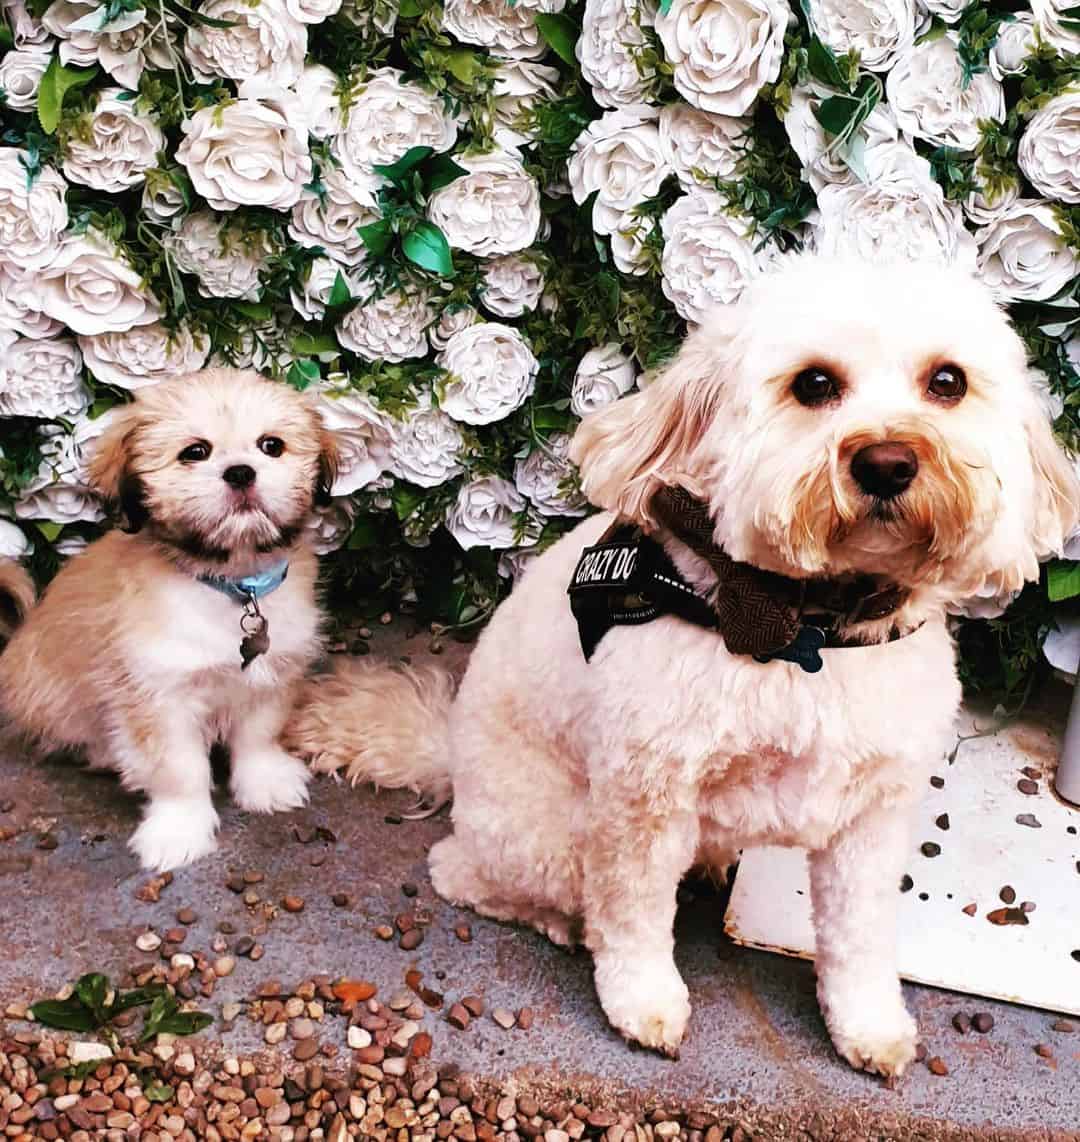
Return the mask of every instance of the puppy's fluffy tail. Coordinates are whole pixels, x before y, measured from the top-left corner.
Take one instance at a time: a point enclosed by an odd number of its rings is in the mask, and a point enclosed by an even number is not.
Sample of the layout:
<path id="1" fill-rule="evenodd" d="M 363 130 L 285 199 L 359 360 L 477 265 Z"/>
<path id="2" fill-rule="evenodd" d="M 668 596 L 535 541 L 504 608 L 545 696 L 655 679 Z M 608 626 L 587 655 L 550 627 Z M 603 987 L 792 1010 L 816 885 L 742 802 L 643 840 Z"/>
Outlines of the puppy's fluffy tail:
<path id="1" fill-rule="evenodd" d="M 351 783 L 369 781 L 386 788 L 408 788 L 438 807 L 450 799 L 451 787 L 448 761 L 447 716 L 454 693 L 454 683 L 448 672 L 434 667 L 406 667 L 364 658 L 337 660 L 331 673 L 316 676 L 303 683 L 282 739 L 285 749 L 306 760 L 317 773 L 342 771 Z"/>
<path id="2" fill-rule="evenodd" d="M 36 593 L 33 581 L 27 572 L 16 562 L 9 560 L 0 560 L 0 650 L 5 646 L 35 602 Z"/>

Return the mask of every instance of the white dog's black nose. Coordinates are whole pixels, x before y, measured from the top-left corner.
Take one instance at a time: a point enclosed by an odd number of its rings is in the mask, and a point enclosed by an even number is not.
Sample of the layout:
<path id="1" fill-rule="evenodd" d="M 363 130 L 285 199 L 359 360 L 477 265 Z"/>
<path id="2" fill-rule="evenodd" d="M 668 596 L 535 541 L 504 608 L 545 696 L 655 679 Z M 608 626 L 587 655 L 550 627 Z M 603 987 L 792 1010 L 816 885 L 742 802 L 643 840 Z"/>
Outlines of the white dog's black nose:
<path id="1" fill-rule="evenodd" d="M 243 464 L 227 467 L 223 473 L 223 480 L 231 486 L 239 489 L 246 488 L 253 484 L 256 478 L 256 472 L 250 465 Z"/>
<path id="2" fill-rule="evenodd" d="M 918 458 L 908 445 L 894 441 L 871 444 L 859 449 L 852 458 L 851 465 L 852 476 L 863 491 L 881 499 L 891 499 L 905 491 L 914 479 L 918 471 Z"/>

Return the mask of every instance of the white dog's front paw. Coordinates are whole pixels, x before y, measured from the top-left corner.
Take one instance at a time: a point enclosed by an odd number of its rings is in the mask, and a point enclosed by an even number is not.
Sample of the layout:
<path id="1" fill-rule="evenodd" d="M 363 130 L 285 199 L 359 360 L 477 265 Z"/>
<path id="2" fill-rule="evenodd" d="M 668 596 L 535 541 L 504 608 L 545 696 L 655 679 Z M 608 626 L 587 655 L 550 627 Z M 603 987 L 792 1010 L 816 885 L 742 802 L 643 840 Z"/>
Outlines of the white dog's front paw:
<path id="1" fill-rule="evenodd" d="M 832 1041 L 840 1055 L 856 1069 L 888 1078 L 900 1078 L 916 1056 L 918 1040 L 917 1024 L 898 998 L 884 1006 L 868 1003 L 849 1016 L 839 1016 L 835 1010 L 825 1012 L 826 1021 Z"/>
<path id="2" fill-rule="evenodd" d="M 231 787 L 234 802 L 242 809 L 262 813 L 271 813 L 299 808 L 307 804 L 310 773 L 306 765 L 281 749 L 271 747 L 256 753 L 251 753 L 234 759 Z"/>
<path id="3" fill-rule="evenodd" d="M 595 957 L 595 982 L 600 1002 L 612 1026 L 626 1038 L 676 1059 L 688 1024 L 690 1009 L 688 990 L 670 957 L 647 960 L 634 959 L 627 955 L 601 953 Z"/>
<path id="4" fill-rule="evenodd" d="M 191 863 L 215 850 L 218 815 L 208 799 L 153 799 L 148 806 L 143 820 L 131 838 L 129 846 L 136 854 L 144 868 L 159 872 L 175 869 Z"/>

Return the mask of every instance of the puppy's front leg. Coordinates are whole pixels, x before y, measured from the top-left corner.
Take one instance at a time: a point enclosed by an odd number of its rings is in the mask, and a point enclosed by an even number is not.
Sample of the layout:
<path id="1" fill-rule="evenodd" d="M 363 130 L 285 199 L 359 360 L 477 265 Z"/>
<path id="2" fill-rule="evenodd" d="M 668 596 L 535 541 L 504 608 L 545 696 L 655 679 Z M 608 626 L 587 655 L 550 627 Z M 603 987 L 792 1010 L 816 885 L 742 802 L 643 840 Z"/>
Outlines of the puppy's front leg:
<path id="1" fill-rule="evenodd" d="M 827 848 L 810 855 L 810 867 L 817 953 L 816 958 L 819 1003 L 835 1047 L 854 1067 L 886 1076 L 900 1076 L 916 1055 L 917 1028 L 904 1003 L 896 970 L 896 913 L 900 878 L 908 845 L 909 815 L 907 806 L 871 809 L 838 833 Z"/>
<path id="2" fill-rule="evenodd" d="M 236 713 L 230 738 L 231 760 L 230 786 L 234 801 L 240 807 L 253 812 L 268 813 L 298 808 L 307 803 L 310 772 L 306 765 L 286 752 L 277 742 L 290 710 L 291 687 L 283 684 L 281 691 L 267 691 L 254 694 L 249 705 Z"/>
<path id="3" fill-rule="evenodd" d="M 673 1057 L 677 1056 L 690 1014 L 689 995 L 673 961 L 673 928 L 678 884 L 693 860 L 697 844 L 698 824 L 696 815 L 620 785 L 594 784 L 589 796 L 589 825 L 584 842 L 584 892 L 586 943 L 594 955 L 596 989 L 609 1022 L 628 1039 Z"/>

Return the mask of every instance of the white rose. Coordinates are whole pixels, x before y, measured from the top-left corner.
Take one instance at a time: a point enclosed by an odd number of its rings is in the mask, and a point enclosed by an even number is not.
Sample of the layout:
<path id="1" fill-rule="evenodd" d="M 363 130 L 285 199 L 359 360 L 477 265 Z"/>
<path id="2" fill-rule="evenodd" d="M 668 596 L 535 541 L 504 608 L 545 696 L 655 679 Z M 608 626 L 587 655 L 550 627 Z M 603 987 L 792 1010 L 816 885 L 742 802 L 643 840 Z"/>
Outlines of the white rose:
<path id="1" fill-rule="evenodd" d="M 403 422 L 395 422 L 392 427 L 391 461 L 394 474 L 407 481 L 422 487 L 436 487 L 460 474 L 463 470 L 461 460 L 466 445 L 460 427 L 441 409 L 433 407 L 430 394 L 425 392 Z"/>
<path id="2" fill-rule="evenodd" d="M 232 210 L 240 206 L 263 206 L 279 210 L 290 209 L 300 198 L 305 184 L 311 181 L 313 167 L 309 156 L 307 133 L 294 95 L 277 99 L 244 99 L 199 110 L 182 124 L 184 136 L 176 153 L 177 160 L 185 166 L 197 192 L 215 209 Z"/>
<path id="3" fill-rule="evenodd" d="M 540 34 L 535 21 L 536 12 L 524 4 L 512 4 L 506 0 L 445 0 L 442 27 L 461 42 L 487 48 L 494 56 L 521 59 L 537 59 L 547 53 L 547 44 Z"/>
<path id="4" fill-rule="evenodd" d="M 71 136 L 66 145 L 62 169 L 70 181 L 109 193 L 120 193 L 143 182 L 147 170 L 155 166 L 158 152 L 164 148 L 164 136 L 156 121 L 135 111 L 134 102 L 122 88 L 114 87 L 100 91 L 85 128 Z"/>
<path id="5" fill-rule="evenodd" d="M 193 332 L 186 324 L 172 330 L 156 323 L 121 332 L 112 332 L 78 338 L 87 368 L 97 381 L 133 391 L 154 384 L 169 377 L 198 371 L 206 363 L 211 345 L 205 334 Z"/>
<path id="6" fill-rule="evenodd" d="M 578 489 L 566 490 L 567 481 L 574 476 L 574 467 L 567 458 L 571 437 L 567 432 L 554 435 L 535 447 L 527 457 L 516 462 L 514 480 L 517 490 L 530 501 L 541 516 L 580 516 L 586 513 L 587 507 L 585 498 Z"/>
<path id="7" fill-rule="evenodd" d="M 450 246 L 481 256 L 512 253 L 528 247 L 536 240 L 541 221 L 539 186 L 518 159 L 507 153 L 497 152 L 455 159 L 467 172 L 434 193 L 428 202 L 428 218 L 442 230 Z"/>
<path id="8" fill-rule="evenodd" d="M 65 65 L 91 66 L 97 62 L 97 46 L 99 37 L 96 32 L 75 29 L 71 26 L 92 16 L 98 6 L 90 0 L 54 0 L 43 13 L 41 22 L 44 29 L 60 40 L 60 62 Z"/>
<path id="9" fill-rule="evenodd" d="M 386 36 L 391 36 L 394 32 L 399 12 L 400 0 L 345 0 L 340 10 L 341 17 L 351 24 L 366 31 L 374 29 Z"/>
<path id="10" fill-rule="evenodd" d="M 660 111 L 659 132 L 661 149 L 666 161 L 675 173 L 684 189 L 693 189 L 698 183 L 732 178 L 748 137 L 750 121 L 744 118 L 735 118 L 711 114 L 681 102 L 664 106 Z"/>
<path id="11" fill-rule="evenodd" d="M 111 32 L 99 37 L 97 48 L 98 62 L 114 81 L 130 91 L 137 91 L 142 74 L 146 66 L 156 67 L 171 66 L 173 56 L 168 52 L 162 50 L 162 42 L 167 35 L 170 44 L 176 44 L 176 35 L 170 30 L 162 31 L 159 24 L 146 22 L 145 16 L 138 25 Z M 170 26 L 176 21 L 170 13 L 166 18 Z"/>
<path id="12" fill-rule="evenodd" d="M 0 90 L 9 109 L 19 111 L 33 110 L 36 106 L 38 88 L 52 57 L 50 48 L 30 47 L 20 50 L 9 50 L 0 61 Z"/>
<path id="13" fill-rule="evenodd" d="M 866 153 L 868 183 L 825 186 L 817 196 L 818 212 L 811 220 L 817 250 L 827 256 L 849 256 L 874 261 L 884 258 L 900 260 L 935 260 L 975 266 L 975 242 L 965 227 L 960 204 L 946 200 L 941 186 L 933 179 L 928 162 L 916 154 L 907 142 L 878 145 Z"/>
<path id="14" fill-rule="evenodd" d="M 335 497 L 329 505 L 315 509 L 308 518 L 305 524 L 305 534 L 307 545 L 319 556 L 325 556 L 338 550 L 346 543 L 353 529 L 355 507 L 348 496 Z"/>
<path id="15" fill-rule="evenodd" d="M 81 479 L 70 473 L 57 473 L 48 458 L 42 460 L 38 475 L 14 505 L 15 516 L 20 519 L 34 519 L 63 524 L 82 522 L 96 523 L 105 520 L 105 514 L 100 500 L 94 491 Z"/>
<path id="16" fill-rule="evenodd" d="M 653 26 L 656 12 L 656 0 L 586 0 L 581 33 L 575 49 L 583 77 L 592 88 L 597 103 L 605 107 L 639 103 L 647 98 L 656 71 L 651 68 L 643 75 L 636 58 L 646 46 L 647 40 L 642 28 Z"/>
<path id="17" fill-rule="evenodd" d="M 77 344 L 68 338 L 42 339 L 20 338 L 0 352 L 0 415 L 51 419 L 81 415 L 89 407 L 90 395 L 82 379 L 82 361 Z"/>
<path id="18" fill-rule="evenodd" d="M 848 185 L 859 180 L 852 166 L 857 166 L 856 155 L 861 155 L 864 165 L 868 151 L 883 143 L 895 143 L 899 137 L 899 130 L 892 112 L 886 104 L 878 103 L 865 120 L 859 137 L 858 150 L 854 152 L 837 147 L 835 139 L 826 133 L 815 113 L 822 102 L 834 93 L 815 84 L 793 90 L 789 107 L 782 120 L 790 142 L 803 167 L 803 177 L 817 194 L 825 185 L 836 184 Z"/>
<path id="19" fill-rule="evenodd" d="M 82 234 L 70 234 L 64 239 L 52 261 L 38 274 L 38 287 L 42 310 L 49 316 L 67 325 L 74 333 L 91 334 L 128 330 L 134 326 L 152 323 L 160 317 L 160 304 L 146 288 L 141 276 L 113 244 L 97 231 L 89 230 Z"/>
<path id="20" fill-rule="evenodd" d="M 327 255 L 346 266 L 355 267 L 365 260 L 368 250 L 359 233 L 360 228 L 378 221 L 380 216 L 375 207 L 375 197 L 380 178 L 370 173 L 364 181 L 356 182 L 338 167 L 322 172 L 323 194 L 307 189 L 293 208 L 288 229 L 291 237 L 305 248 L 322 247 Z"/>
<path id="21" fill-rule="evenodd" d="M 52 41 L 49 33 L 42 23 L 31 14 L 23 0 L 0 0 L 0 9 L 13 33 L 14 47 L 19 50 L 31 47 L 43 47 L 52 48 Z"/>
<path id="22" fill-rule="evenodd" d="M 988 63 L 991 76 L 1000 81 L 1007 77 L 1018 75 L 1025 69 L 1027 57 L 1036 44 L 1034 18 L 1031 13 L 1018 12 L 1014 14 L 1012 19 L 1002 22 L 998 29 L 996 41 L 990 50 Z"/>
<path id="23" fill-rule="evenodd" d="M 310 135 L 318 139 L 333 138 L 341 129 L 341 112 L 338 77 L 329 68 L 316 64 L 307 64 L 295 86 L 296 94 L 305 113 Z"/>
<path id="24" fill-rule="evenodd" d="M 590 350 L 583 356 L 576 369 L 572 387 L 571 409 L 577 417 L 582 417 L 611 403 L 634 387 L 635 379 L 635 370 L 632 359 L 614 342 Z"/>
<path id="25" fill-rule="evenodd" d="M 985 226 L 999 219 L 1020 197 L 1019 181 L 1013 180 L 1002 186 L 996 187 L 992 194 L 987 186 L 981 184 L 966 197 L 963 206 L 967 219 L 976 226 Z"/>
<path id="26" fill-rule="evenodd" d="M 300 77 L 307 52 L 307 29 L 285 6 L 282 0 L 259 0 L 255 5 L 242 0 L 205 0 L 198 9 L 201 15 L 225 22 L 230 26 L 216 27 L 193 21 L 187 31 L 184 52 L 198 80 L 205 84 L 222 77 L 241 82 L 252 78 L 278 87 L 289 87 Z"/>
<path id="27" fill-rule="evenodd" d="M 228 226 L 223 226 L 221 220 L 210 212 L 202 211 L 186 216 L 179 229 L 166 240 L 179 269 L 198 276 L 200 293 L 207 298 L 235 298 L 257 300 L 261 294 L 260 274 L 273 250 L 269 237 L 262 231 L 247 234 Z"/>
<path id="28" fill-rule="evenodd" d="M 497 323 L 478 323 L 470 326 L 450 338 L 445 349 L 437 356 L 437 362 L 450 376 L 445 383 L 441 406 L 446 413 L 455 419 L 473 425 L 487 424 L 503 419 L 522 405 L 534 390 L 539 364 L 521 334 L 512 327 Z"/>
<path id="29" fill-rule="evenodd" d="M 350 495 L 371 483 L 389 466 L 392 437 L 391 424 L 368 397 L 352 389 L 346 380 L 343 384 L 324 387 L 320 394 L 318 406 L 326 427 L 334 434 L 339 452 L 337 476 L 331 490 L 334 496 Z"/>
<path id="30" fill-rule="evenodd" d="M 1052 205 L 1038 200 L 1020 199 L 994 222 L 977 232 L 976 239 L 979 248 L 978 265 L 980 275 L 999 297 L 1012 301 L 1039 301 L 1051 298 L 1066 286 L 1080 271 L 1080 256 L 1065 241 Z"/>
<path id="31" fill-rule="evenodd" d="M 500 577 L 512 580 L 515 585 L 536 558 L 544 552 L 535 546 L 502 551 L 497 564 L 497 572 Z"/>
<path id="32" fill-rule="evenodd" d="M 732 117 L 745 114 L 752 106 L 762 87 L 778 78 L 783 55 L 785 29 L 793 16 L 785 0 L 678 0 L 665 15 L 657 14 L 656 25 L 667 59 L 673 66 L 675 87 L 694 107 Z"/>
<path id="33" fill-rule="evenodd" d="M 493 90 L 493 116 L 495 124 L 494 139 L 499 148 L 507 149 L 525 145 L 533 139 L 533 131 L 524 121 L 532 110 L 539 104 L 556 98 L 561 80 L 559 70 L 538 63 L 516 60 L 498 61 Z"/>
<path id="34" fill-rule="evenodd" d="M 510 482 L 497 476 L 487 476 L 468 482 L 460 488 L 456 502 L 447 514 L 446 528 L 464 550 L 480 546 L 496 549 L 508 548 L 529 540 L 531 532 L 527 520 L 523 525 L 520 518 L 527 510 L 527 503 Z M 525 535 L 519 535 L 524 525 Z M 537 538 L 533 533 L 532 542 Z"/>
<path id="35" fill-rule="evenodd" d="M 922 42 L 903 54 L 885 80 L 888 100 L 901 130 L 917 138 L 967 151 L 974 150 L 980 140 L 979 121 L 986 119 L 1001 122 L 1005 117 L 1004 93 L 1000 83 L 988 73 L 976 74 L 965 88 L 962 68 L 952 33 L 936 39 Z"/>
<path id="36" fill-rule="evenodd" d="M 338 13 L 342 6 L 342 0 L 286 0 L 286 6 L 289 13 L 295 20 L 305 24 L 319 24 Z"/>
<path id="37" fill-rule="evenodd" d="M 912 47 L 924 18 L 915 0 L 809 0 L 809 21 L 812 29 L 821 41 L 841 56 L 851 50 L 857 51 L 862 65 L 873 71 L 886 71 L 894 65 L 898 56 Z"/>
<path id="38" fill-rule="evenodd" d="M 69 222 L 65 198 L 67 185 L 61 175 L 51 167 L 42 168 L 29 186 L 25 151 L 11 147 L 0 147 L 0 259 L 22 270 L 38 269 L 52 259 L 56 252 L 60 235 Z"/>
<path id="39" fill-rule="evenodd" d="M 610 238 L 613 261 L 620 272 L 637 276 L 643 275 L 648 272 L 650 260 L 646 250 L 646 240 L 656 227 L 657 221 L 653 216 L 640 216 L 632 210 L 623 213 L 612 232 Z"/>
<path id="40" fill-rule="evenodd" d="M 1048 198 L 1072 204 L 1080 203 L 1080 87 L 1054 97 L 1032 116 L 1023 132 L 1018 149 L 1018 164 L 1035 189 Z"/>
<path id="41" fill-rule="evenodd" d="M 185 209 L 184 193 L 167 171 L 157 168 L 147 171 L 142 193 L 142 211 L 158 222 L 168 222 Z"/>
<path id="42" fill-rule="evenodd" d="M 1031 0 L 1031 7 L 1034 13 L 1036 27 L 1041 38 L 1059 53 L 1065 55 L 1073 55 L 1080 54 L 1080 30 L 1075 25 L 1075 15 L 1069 16 L 1070 10 L 1075 7 L 1075 0 Z"/>
<path id="43" fill-rule="evenodd" d="M 443 309 L 438 321 L 428 328 L 428 338 L 433 348 L 437 350 L 444 349 L 452 336 L 473 324 L 480 319 L 478 312 L 473 306 L 461 305 L 453 308 L 448 307 Z"/>
<path id="44" fill-rule="evenodd" d="M 755 252 L 756 241 L 746 221 L 732 215 L 719 195 L 703 191 L 696 191 L 677 200 L 664 216 L 661 223 L 664 240 L 662 260 L 662 289 L 681 316 L 691 322 L 701 322 L 706 312 L 718 304 L 728 304 L 737 300 L 748 283 L 760 273 L 766 257 Z"/>
<path id="45" fill-rule="evenodd" d="M 301 284 L 292 286 L 290 293 L 293 308 L 304 321 L 315 322 L 322 319 L 339 274 L 353 296 L 361 291 L 358 282 L 349 269 L 327 257 L 317 257 L 311 263 Z"/>
<path id="46" fill-rule="evenodd" d="M 0 557 L 11 560 L 19 560 L 33 551 L 33 546 L 22 529 L 5 519 L 0 519 Z"/>
<path id="47" fill-rule="evenodd" d="M 597 192 L 593 214 L 594 227 L 598 233 L 609 234 L 619 222 L 624 211 L 657 194 L 663 181 L 671 172 L 662 150 L 658 125 L 659 111 L 654 108 L 637 106 L 611 110 L 592 123 L 573 143 L 568 168 L 568 175 L 575 202 L 580 204 Z"/>
<path id="48" fill-rule="evenodd" d="M 970 4 L 970 0 L 919 0 L 931 14 L 939 16 L 945 23 L 952 24 L 958 21 L 965 10 Z"/>
<path id="49" fill-rule="evenodd" d="M 405 293 L 395 290 L 376 298 L 374 284 L 362 283 L 357 295 L 361 302 L 346 314 L 336 328 L 340 344 L 366 360 L 394 362 L 427 356 L 428 346 L 425 331 L 434 318 L 429 298 L 425 292 Z"/>
<path id="50" fill-rule="evenodd" d="M 375 70 L 359 89 L 345 114 L 343 127 L 333 142 L 332 151 L 351 180 L 361 184 L 371 177 L 371 166 L 392 164 L 414 146 L 430 146 L 436 153 L 450 150 L 457 138 L 457 122 L 446 113 L 441 97 L 403 79 L 400 71 L 390 68 Z"/>
<path id="51" fill-rule="evenodd" d="M 517 317 L 536 308 L 540 301 L 545 285 L 543 274 L 535 263 L 527 258 L 512 254 L 492 259 L 484 264 L 480 290 L 482 303 L 486 309 L 500 317 Z"/>
<path id="52" fill-rule="evenodd" d="M 35 271 L 21 271 L 14 265 L 0 261 L 0 333 L 6 332 L 35 339 L 55 336 L 63 329 L 62 324 L 42 313 L 36 282 Z"/>

